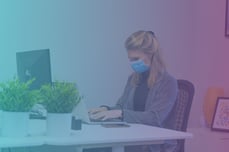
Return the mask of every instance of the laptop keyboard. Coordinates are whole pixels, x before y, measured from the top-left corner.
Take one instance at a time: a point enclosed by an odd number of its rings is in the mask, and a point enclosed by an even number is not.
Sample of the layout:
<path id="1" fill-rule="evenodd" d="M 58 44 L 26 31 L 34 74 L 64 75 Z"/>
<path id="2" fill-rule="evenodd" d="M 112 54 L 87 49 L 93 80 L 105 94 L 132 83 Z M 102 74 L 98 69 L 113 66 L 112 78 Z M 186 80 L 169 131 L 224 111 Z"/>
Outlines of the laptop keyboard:
<path id="1" fill-rule="evenodd" d="M 98 119 L 90 119 L 91 122 L 123 122 L 119 119 L 108 119 L 104 120 Z"/>

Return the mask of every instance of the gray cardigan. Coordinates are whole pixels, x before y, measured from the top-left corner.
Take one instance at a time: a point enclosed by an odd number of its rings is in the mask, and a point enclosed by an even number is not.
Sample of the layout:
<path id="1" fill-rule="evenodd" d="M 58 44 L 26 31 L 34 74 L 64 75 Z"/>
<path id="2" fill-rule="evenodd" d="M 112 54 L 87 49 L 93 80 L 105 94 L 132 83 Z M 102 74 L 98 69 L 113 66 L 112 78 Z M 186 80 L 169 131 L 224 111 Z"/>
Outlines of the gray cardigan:
<path id="1" fill-rule="evenodd" d="M 136 87 L 132 85 L 130 81 L 132 74 L 129 78 L 125 88 L 124 92 L 118 101 L 115 107 L 112 108 L 117 109 L 122 109 L 123 113 L 123 120 L 130 123 L 138 123 L 155 126 L 161 127 L 172 128 L 169 126 L 165 126 L 165 122 L 175 103 L 178 91 L 177 80 L 175 79 L 170 75 L 166 72 L 164 72 L 157 80 L 152 88 L 149 90 L 145 106 L 145 111 L 141 112 L 142 111 L 134 111 L 133 108 L 133 100 Z"/>
<path id="2" fill-rule="evenodd" d="M 133 111 L 134 99 L 134 95 L 136 87 L 131 84 L 131 80 L 132 74 L 128 80 L 126 86 L 122 95 L 118 101 L 115 107 L 110 109 L 121 109 L 123 112 L 123 120 L 130 123 L 138 123 L 143 124 L 160 127 L 173 129 L 174 123 L 170 123 L 173 121 L 166 122 L 169 118 L 170 112 L 171 112 L 177 98 L 178 90 L 177 80 L 170 75 L 165 71 L 157 80 L 152 88 L 150 88 L 146 101 L 145 107 L 145 111 Z M 158 152 L 162 151 L 167 152 L 172 152 L 176 146 L 177 143 L 176 140 L 166 141 L 163 145 L 154 145 L 148 146 L 151 152 Z M 136 146 L 132 147 L 130 146 L 124 151 L 129 152 L 137 152 L 145 146 Z"/>

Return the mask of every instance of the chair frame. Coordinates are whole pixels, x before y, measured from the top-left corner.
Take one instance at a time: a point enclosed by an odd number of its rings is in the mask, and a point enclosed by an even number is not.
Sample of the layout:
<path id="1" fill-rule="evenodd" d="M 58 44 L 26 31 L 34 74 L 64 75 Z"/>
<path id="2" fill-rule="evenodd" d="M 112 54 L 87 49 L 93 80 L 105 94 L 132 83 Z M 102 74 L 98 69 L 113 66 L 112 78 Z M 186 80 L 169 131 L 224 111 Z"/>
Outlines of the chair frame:
<path id="1" fill-rule="evenodd" d="M 180 131 L 186 131 L 187 129 L 188 121 L 191 108 L 194 95 L 195 91 L 194 85 L 189 81 L 187 80 L 179 79 L 177 80 L 178 84 L 178 87 L 179 91 L 182 90 L 186 91 L 187 93 L 188 91 L 188 97 L 187 101 L 188 100 L 185 107 L 184 112 L 185 110 L 184 114 L 184 118 L 185 118 L 187 119 L 183 119 L 183 121 L 181 125 L 181 128 L 174 128 Z M 178 140 L 178 144 L 177 147 L 174 152 L 184 152 L 185 141 L 183 138 L 182 140 Z M 177 99 L 176 103 L 177 101 L 178 103 L 179 97 L 179 93 Z"/>
<path id="2" fill-rule="evenodd" d="M 178 82 L 178 89 L 181 90 L 181 89 L 185 90 L 189 92 L 189 96 L 188 101 L 189 101 L 186 106 L 185 111 L 186 111 L 185 116 L 185 118 L 189 118 L 189 116 L 191 108 L 194 95 L 195 89 L 194 90 L 194 86 L 191 82 L 187 80 L 180 79 L 176 81 Z M 185 131 L 187 130 L 188 120 L 189 119 L 185 119 L 183 122 L 182 126 L 181 131 Z"/>

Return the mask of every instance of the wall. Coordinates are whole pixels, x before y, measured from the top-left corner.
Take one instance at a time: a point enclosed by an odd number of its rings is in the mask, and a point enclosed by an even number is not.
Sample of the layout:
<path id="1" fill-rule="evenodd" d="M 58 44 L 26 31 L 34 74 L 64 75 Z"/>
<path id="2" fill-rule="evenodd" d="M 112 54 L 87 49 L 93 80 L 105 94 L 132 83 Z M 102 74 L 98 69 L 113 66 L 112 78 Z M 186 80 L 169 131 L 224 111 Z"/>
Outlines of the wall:
<path id="1" fill-rule="evenodd" d="M 128 76 L 131 72 L 124 47 L 124 40 L 133 32 L 141 29 L 154 31 L 158 37 L 166 61 L 168 66 L 168 71 L 177 78 L 188 79 L 198 84 L 199 77 L 194 71 L 197 64 L 202 62 L 202 58 L 198 56 L 194 48 L 200 49 L 194 45 L 196 37 L 194 37 L 195 26 L 193 12 L 193 1 L 187 0 L 176 0 L 170 1 L 162 0 L 158 1 L 144 0 L 118 0 L 114 1 L 110 0 L 99 0 L 95 1 L 85 0 L 68 0 L 64 1 L 60 0 L 43 0 L 35 1 L 23 0 L 19 1 L 7 0 L 2 0 L 0 7 L 0 20 L 1 24 L 0 31 L 0 64 L 1 74 L 0 81 L 4 81 L 9 79 L 16 75 L 16 59 L 15 52 L 38 49 L 50 48 L 51 51 L 52 73 L 53 80 L 64 80 L 77 82 L 80 89 L 90 107 L 102 104 L 113 105 L 121 94 L 125 85 Z M 192 113 L 192 120 L 190 125 L 196 125 L 195 116 L 195 108 L 197 108 L 202 95 L 197 93 L 197 95 Z M 206 79 L 202 76 L 201 79 Z"/>
<path id="2" fill-rule="evenodd" d="M 194 28 L 195 30 L 194 35 L 194 39 L 190 42 L 195 44 L 192 52 L 193 56 L 192 61 L 193 63 L 192 79 L 196 87 L 195 98 L 192 108 L 190 122 L 189 120 L 190 127 L 203 127 L 204 123 L 201 123 L 202 113 L 202 106 L 205 94 L 208 87 L 211 86 L 223 87 L 225 90 L 225 95 L 228 96 L 229 94 L 229 78 L 229 72 L 227 68 L 229 64 L 228 55 L 229 57 L 229 38 L 224 37 L 225 21 L 225 16 L 226 0 L 220 0 L 222 1 L 214 0 L 195 0 L 193 9 L 194 23 Z"/>
<path id="3" fill-rule="evenodd" d="M 151 30 L 155 32 L 159 38 L 165 59 L 167 63 L 169 72 L 173 74 L 176 78 L 182 78 L 187 79 L 193 82 L 196 90 L 189 123 L 189 127 L 201 127 L 202 109 L 203 100 L 207 87 L 212 86 L 217 86 L 224 87 L 227 97 L 229 94 L 229 74 L 227 66 L 229 62 L 228 58 L 229 54 L 229 38 L 224 38 L 225 14 L 225 0 L 176 0 L 170 1 L 162 0 L 158 1 L 142 0 L 117 0 L 113 1 L 109 0 L 99 0 L 95 1 L 85 0 L 68 0 L 64 1 L 58 0 L 41 0 L 32 2 L 28 0 L 12 1 L 14 0 L 1 0 L 0 5 L 0 71 L 1 69 L 0 81 L 4 81 L 13 77 L 16 73 L 16 59 L 15 52 L 37 49 L 50 48 L 51 52 L 52 70 L 53 80 L 58 80 L 77 81 L 81 92 L 86 96 L 86 100 L 90 107 L 102 104 L 113 105 L 121 93 L 125 84 L 127 78 L 131 71 L 123 44 L 127 36 L 134 31 L 141 29 Z"/>

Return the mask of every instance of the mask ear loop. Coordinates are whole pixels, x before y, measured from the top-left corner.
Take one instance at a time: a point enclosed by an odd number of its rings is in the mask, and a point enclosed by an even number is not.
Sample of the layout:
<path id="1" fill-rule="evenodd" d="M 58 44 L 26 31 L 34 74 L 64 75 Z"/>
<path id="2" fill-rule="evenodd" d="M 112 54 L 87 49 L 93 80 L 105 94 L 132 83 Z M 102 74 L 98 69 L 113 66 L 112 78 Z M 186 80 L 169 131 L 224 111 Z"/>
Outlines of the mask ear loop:
<path id="1" fill-rule="evenodd" d="M 153 58 L 155 54 L 156 53 L 152 53 L 146 52 L 146 54 L 151 55 L 152 55 L 150 59 L 150 67 L 152 64 Z"/>
<path id="2" fill-rule="evenodd" d="M 151 58 L 151 63 L 152 65 L 153 58 L 155 54 L 153 54 Z"/>
<path id="3" fill-rule="evenodd" d="M 152 55 L 150 59 L 150 67 L 152 64 L 152 62 L 155 55 L 155 53 L 145 52 L 145 54 Z"/>

